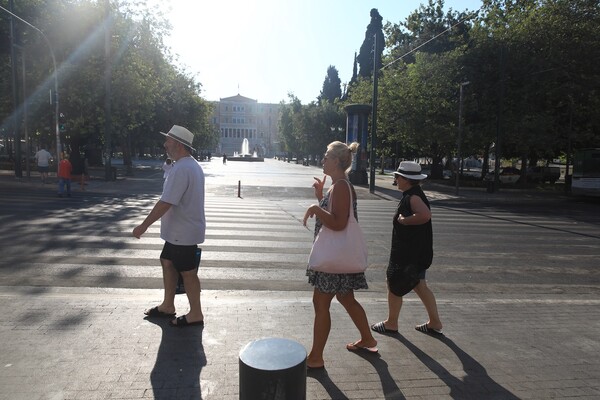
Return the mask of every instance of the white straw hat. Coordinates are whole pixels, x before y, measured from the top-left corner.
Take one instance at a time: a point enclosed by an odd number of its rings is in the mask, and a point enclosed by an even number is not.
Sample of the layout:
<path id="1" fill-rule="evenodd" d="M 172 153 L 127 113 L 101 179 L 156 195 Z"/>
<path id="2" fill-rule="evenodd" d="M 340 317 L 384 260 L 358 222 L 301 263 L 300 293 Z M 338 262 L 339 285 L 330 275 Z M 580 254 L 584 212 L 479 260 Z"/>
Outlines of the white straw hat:
<path id="1" fill-rule="evenodd" d="M 394 175 L 399 175 L 405 178 L 415 180 L 419 180 L 426 179 L 427 175 L 421 173 L 421 167 L 418 163 L 411 161 L 402 161 L 399 166 L 397 171 L 394 172 Z"/>
<path id="2" fill-rule="evenodd" d="M 177 125 L 174 125 L 168 133 L 160 132 L 162 135 L 173 138 L 175 140 L 183 144 L 193 150 L 194 149 L 192 144 L 194 136 L 192 132 L 185 128 Z"/>

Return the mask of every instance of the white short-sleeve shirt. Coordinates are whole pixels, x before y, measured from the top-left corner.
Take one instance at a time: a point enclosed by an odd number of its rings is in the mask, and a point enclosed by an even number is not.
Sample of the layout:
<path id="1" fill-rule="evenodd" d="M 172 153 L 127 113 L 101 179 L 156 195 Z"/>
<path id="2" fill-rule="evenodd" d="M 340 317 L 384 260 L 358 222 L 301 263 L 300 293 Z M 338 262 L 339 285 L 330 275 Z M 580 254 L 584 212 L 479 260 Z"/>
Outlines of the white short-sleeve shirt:
<path id="1" fill-rule="evenodd" d="M 204 242 L 206 225 L 204 204 L 205 200 L 205 180 L 203 170 L 197 161 L 192 157 L 184 157 L 175 162 L 164 183 L 161 201 L 171 204 L 173 206 L 161 217 L 161 239 L 176 245 L 192 245 Z"/>
<path id="2" fill-rule="evenodd" d="M 52 157 L 52 156 L 49 152 L 44 149 L 40 149 L 35 155 L 35 157 L 37 161 L 38 166 L 43 167 L 47 167 L 49 166 L 49 162 Z"/>

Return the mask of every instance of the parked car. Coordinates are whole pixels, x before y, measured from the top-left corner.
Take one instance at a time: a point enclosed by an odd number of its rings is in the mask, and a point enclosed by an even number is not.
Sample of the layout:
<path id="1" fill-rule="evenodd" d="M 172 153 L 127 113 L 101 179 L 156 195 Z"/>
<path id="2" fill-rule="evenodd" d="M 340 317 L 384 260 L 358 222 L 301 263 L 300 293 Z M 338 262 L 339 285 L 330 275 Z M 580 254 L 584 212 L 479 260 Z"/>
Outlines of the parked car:
<path id="1" fill-rule="evenodd" d="M 520 179 L 521 175 L 521 171 L 519 169 L 512 167 L 505 167 L 500 169 L 498 175 L 500 183 L 506 184 L 510 184 L 517 183 Z M 488 181 L 494 181 L 494 171 L 489 171 L 486 175 L 485 179 Z"/>
<path id="2" fill-rule="evenodd" d="M 422 173 L 428 176 L 428 178 L 431 178 L 432 176 L 431 166 L 429 165 L 424 165 L 426 166 L 422 166 L 422 168 L 421 173 Z M 452 170 L 442 169 L 442 179 L 451 179 L 452 175 Z"/>
<path id="3" fill-rule="evenodd" d="M 475 158 L 471 157 L 462 160 L 462 166 L 460 170 L 461 177 L 464 179 L 481 179 L 483 163 L 479 160 Z M 455 171 L 459 163 L 457 159 L 452 160 L 452 167 Z"/>

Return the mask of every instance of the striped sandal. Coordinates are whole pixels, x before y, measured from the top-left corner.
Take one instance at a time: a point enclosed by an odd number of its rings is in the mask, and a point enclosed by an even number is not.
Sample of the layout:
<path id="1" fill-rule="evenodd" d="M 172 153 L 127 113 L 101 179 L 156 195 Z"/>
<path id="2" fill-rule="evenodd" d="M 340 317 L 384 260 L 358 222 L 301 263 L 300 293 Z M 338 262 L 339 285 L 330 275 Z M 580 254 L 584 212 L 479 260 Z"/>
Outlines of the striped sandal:
<path id="1" fill-rule="evenodd" d="M 440 330 L 428 327 L 427 323 L 426 323 L 419 325 L 415 326 L 416 330 L 426 334 L 439 335 L 443 335 L 443 333 L 441 329 Z"/>
<path id="2" fill-rule="evenodd" d="M 384 323 L 383 321 L 372 325 L 371 328 L 374 331 L 383 334 L 397 334 L 399 330 L 394 330 L 386 328 Z"/>

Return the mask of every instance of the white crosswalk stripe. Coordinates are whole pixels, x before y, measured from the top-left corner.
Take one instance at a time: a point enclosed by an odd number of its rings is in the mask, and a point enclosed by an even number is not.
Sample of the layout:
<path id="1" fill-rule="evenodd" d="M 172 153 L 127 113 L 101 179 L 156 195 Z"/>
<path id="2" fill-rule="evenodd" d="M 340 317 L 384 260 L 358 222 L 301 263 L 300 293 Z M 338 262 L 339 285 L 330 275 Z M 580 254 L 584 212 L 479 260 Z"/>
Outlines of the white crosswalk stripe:
<path id="1" fill-rule="evenodd" d="M 75 286 L 126 287 L 162 287 L 161 272 L 158 259 L 163 243 L 159 236 L 160 222 L 155 223 L 140 240 L 131 237 L 131 231 L 145 216 L 158 198 L 157 194 L 132 197 L 105 197 L 77 199 L 68 206 L 59 200 L 33 192 L 24 194 L 4 191 L 1 200 L 0 222 L 4 225 L 0 234 L 2 253 L 0 276 L 5 284 Z M 537 214 L 521 214 L 499 208 L 454 206 L 435 199 L 432 203 L 435 253 L 432 275 L 453 282 L 466 275 L 474 282 L 492 278 L 510 283 L 519 279 L 525 265 L 528 270 L 556 276 L 567 273 L 576 280 L 583 280 L 600 257 L 599 229 L 597 224 Z M 273 288 L 303 290 L 312 289 L 306 282 L 305 269 L 313 238 L 314 221 L 310 220 L 307 228 L 302 225 L 303 213 L 314 200 L 301 198 L 283 199 L 264 199 L 215 196 L 209 192 L 206 199 L 207 228 L 200 271 L 203 287 L 214 289 L 250 289 Z M 396 200 L 359 200 L 359 221 L 368 241 L 370 266 L 366 274 L 373 290 L 385 290 L 385 269 L 389 253 L 393 215 L 397 204 Z"/>

